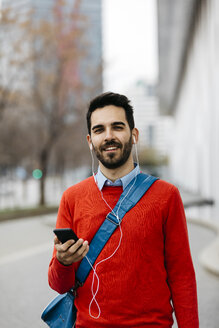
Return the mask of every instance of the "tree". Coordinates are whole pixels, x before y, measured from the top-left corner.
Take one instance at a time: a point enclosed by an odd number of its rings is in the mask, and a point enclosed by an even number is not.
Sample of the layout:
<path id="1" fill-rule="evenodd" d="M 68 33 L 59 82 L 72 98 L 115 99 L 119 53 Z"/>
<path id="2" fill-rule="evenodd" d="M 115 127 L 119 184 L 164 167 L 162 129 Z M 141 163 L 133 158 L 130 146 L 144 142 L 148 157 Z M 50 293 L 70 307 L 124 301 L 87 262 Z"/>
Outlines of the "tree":
<path id="1" fill-rule="evenodd" d="M 29 157 L 29 151 L 31 148 L 31 143 L 32 135 L 30 135 L 28 120 L 30 118 L 28 110 L 18 105 L 23 103 L 24 98 L 22 85 L 25 78 L 25 67 L 26 57 L 25 46 L 26 44 L 22 30 L 23 16 L 18 15 L 15 9 L 9 5 L 0 9 L 0 169 L 11 168 L 15 167 L 21 163 L 21 159 Z"/>
<path id="2" fill-rule="evenodd" d="M 66 128 L 70 121 L 77 122 L 81 107 L 80 100 L 80 93 L 83 88 L 78 70 L 83 54 L 83 37 L 85 22 L 79 10 L 80 1 L 76 0 L 71 11 L 67 6 L 64 1 L 56 0 L 50 20 L 46 20 L 32 17 L 31 21 L 25 22 L 24 26 L 29 31 L 29 41 L 32 46 L 30 50 L 29 64 L 32 69 L 32 83 L 30 95 L 33 102 L 33 108 L 39 120 L 38 133 L 38 138 L 40 142 L 38 146 L 37 156 L 39 167 L 43 174 L 40 183 L 41 194 L 40 201 L 40 205 L 45 205 L 45 181 L 47 176 L 49 160 L 52 149 Z"/>
<path id="3" fill-rule="evenodd" d="M 80 12 L 80 0 L 76 0 L 70 9 L 70 4 L 60 0 L 55 0 L 50 16 L 45 19 L 39 16 L 35 10 L 26 11 L 19 21 L 18 35 L 22 37 L 23 42 L 13 63 L 17 68 L 17 72 L 22 70 L 22 77 L 17 84 L 16 94 L 21 96 L 17 102 L 17 106 L 16 110 L 25 108 L 31 127 L 26 126 L 27 136 L 31 133 L 30 144 L 34 145 L 29 156 L 35 159 L 37 168 L 41 169 L 43 175 L 40 181 L 41 196 L 40 199 L 40 205 L 45 205 L 45 183 L 48 172 L 49 161 L 52 151 L 57 154 L 58 149 L 66 147 L 66 138 L 74 137 L 75 131 L 80 131 L 80 124 L 82 115 L 84 121 L 84 110 L 85 106 L 84 101 L 85 86 L 80 74 L 80 66 L 82 61 L 85 57 L 88 44 L 85 38 L 85 32 L 87 27 L 86 18 Z M 76 141 L 74 148 L 79 147 Z M 94 90 L 87 90 L 90 94 Z M 61 141 L 65 141 L 64 145 Z"/>
<path id="4" fill-rule="evenodd" d="M 21 33 L 20 25 L 20 21 L 15 12 L 9 5 L 8 7 L 0 9 L 0 65 L 1 69 L 0 70 L 0 120 L 2 119 L 4 110 L 17 102 L 21 94 L 18 91 L 17 87 L 22 79 L 23 77 L 23 70 L 25 63 L 25 59 L 24 52 L 22 52 L 22 60 L 19 60 L 19 65 L 17 64 L 17 60 L 20 55 L 23 42 L 23 37 Z"/>

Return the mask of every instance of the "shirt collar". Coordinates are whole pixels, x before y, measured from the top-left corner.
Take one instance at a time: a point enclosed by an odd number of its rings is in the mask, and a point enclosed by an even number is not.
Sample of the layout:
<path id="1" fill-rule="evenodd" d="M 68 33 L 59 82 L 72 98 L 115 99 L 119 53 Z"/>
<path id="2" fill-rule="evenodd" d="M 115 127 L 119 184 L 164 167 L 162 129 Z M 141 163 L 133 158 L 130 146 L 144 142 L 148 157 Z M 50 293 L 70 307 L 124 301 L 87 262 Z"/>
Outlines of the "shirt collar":
<path id="1" fill-rule="evenodd" d="M 105 177 L 101 171 L 99 166 L 98 169 L 96 176 L 95 174 L 95 179 L 99 188 L 101 191 L 104 185 L 109 186 L 122 186 L 124 190 L 134 177 L 140 173 L 140 169 L 138 164 L 134 163 L 135 167 L 133 170 L 126 175 L 119 179 L 118 179 L 114 182 L 113 182 Z"/>

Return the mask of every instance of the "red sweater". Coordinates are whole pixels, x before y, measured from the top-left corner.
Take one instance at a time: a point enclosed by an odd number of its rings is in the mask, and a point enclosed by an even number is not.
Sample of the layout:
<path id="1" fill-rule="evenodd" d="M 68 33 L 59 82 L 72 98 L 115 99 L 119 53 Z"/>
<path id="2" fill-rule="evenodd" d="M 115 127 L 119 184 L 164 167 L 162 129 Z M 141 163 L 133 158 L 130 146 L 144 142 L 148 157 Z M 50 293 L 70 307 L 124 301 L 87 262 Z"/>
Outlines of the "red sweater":
<path id="1" fill-rule="evenodd" d="M 92 298 L 91 290 L 92 278 L 92 269 L 83 287 L 78 289 L 78 296 L 75 301 L 76 306 L 78 310 L 76 328 L 95 328 L 112 327 L 117 328 L 128 327 L 135 328 L 139 327 L 152 328 L 158 327 L 167 328 L 172 327 L 172 313 L 174 308 L 179 328 L 199 328 L 198 320 L 197 299 L 195 275 L 190 252 L 186 222 L 182 203 L 177 187 L 158 179 L 152 186 L 133 209 L 126 214 L 121 224 L 123 235 L 121 245 L 116 254 L 109 260 L 99 265 L 96 270 L 100 280 L 99 292 L 96 297 L 101 310 L 100 319 L 94 319 L 89 316 L 89 305 Z M 71 227 L 79 237 L 90 242 L 110 210 L 101 198 L 101 194 L 92 176 L 65 191 L 60 204 L 57 221 L 57 228 Z M 60 294 L 68 291 L 74 284 L 75 271 L 80 263 L 75 263 L 70 266 L 65 266 L 59 263 L 54 250 L 53 256 L 49 268 L 49 285 Z M 118 244 L 121 230 L 117 229 L 105 246 L 98 258 L 96 263 L 112 254 Z M 122 187 L 103 187 L 103 196 L 111 207 L 115 206 L 122 192 Z M 98 311 L 94 302 L 91 309 L 93 315 L 97 315 Z M 173 309 L 170 302 L 172 299 Z"/>

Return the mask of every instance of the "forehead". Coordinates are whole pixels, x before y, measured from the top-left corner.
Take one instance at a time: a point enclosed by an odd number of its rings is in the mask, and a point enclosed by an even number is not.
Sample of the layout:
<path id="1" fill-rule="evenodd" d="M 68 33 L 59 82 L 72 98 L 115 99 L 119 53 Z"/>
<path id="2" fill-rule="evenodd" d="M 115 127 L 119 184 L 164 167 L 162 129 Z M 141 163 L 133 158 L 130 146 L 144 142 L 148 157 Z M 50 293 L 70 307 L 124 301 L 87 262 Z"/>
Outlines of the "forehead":
<path id="1" fill-rule="evenodd" d="M 109 105 L 102 108 L 98 108 L 92 113 L 91 118 L 91 127 L 95 125 L 100 125 L 98 124 L 105 125 L 110 124 L 116 121 L 120 121 L 126 124 L 128 124 L 126 117 L 124 108 L 115 106 L 113 105 Z"/>

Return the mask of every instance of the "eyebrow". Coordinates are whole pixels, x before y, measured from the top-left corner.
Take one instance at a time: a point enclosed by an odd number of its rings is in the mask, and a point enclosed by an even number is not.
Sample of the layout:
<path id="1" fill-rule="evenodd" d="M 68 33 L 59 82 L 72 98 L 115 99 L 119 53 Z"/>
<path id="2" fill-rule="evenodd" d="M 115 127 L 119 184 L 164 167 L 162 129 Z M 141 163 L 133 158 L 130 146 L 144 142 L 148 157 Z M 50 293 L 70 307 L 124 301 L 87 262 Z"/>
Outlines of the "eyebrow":
<path id="1" fill-rule="evenodd" d="M 113 121 L 112 126 L 118 125 L 122 125 L 125 126 L 125 123 L 121 121 L 117 121 L 119 122 L 114 122 Z"/>
<path id="2" fill-rule="evenodd" d="M 111 126 L 115 126 L 120 125 L 125 126 L 125 123 L 121 121 L 115 121 L 117 122 L 113 122 L 111 125 Z M 102 124 L 98 124 L 100 125 L 96 125 L 92 127 L 92 131 L 94 131 L 96 129 L 104 127 L 104 125 Z"/>
<path id="3" fill-rule="evenodd" d="M 104 126 L 100 124 L 98 125 L 96 125 L 92 127 L 92 131 L 96 129 L 101 128 Z"/>

